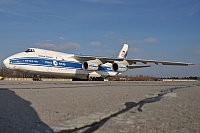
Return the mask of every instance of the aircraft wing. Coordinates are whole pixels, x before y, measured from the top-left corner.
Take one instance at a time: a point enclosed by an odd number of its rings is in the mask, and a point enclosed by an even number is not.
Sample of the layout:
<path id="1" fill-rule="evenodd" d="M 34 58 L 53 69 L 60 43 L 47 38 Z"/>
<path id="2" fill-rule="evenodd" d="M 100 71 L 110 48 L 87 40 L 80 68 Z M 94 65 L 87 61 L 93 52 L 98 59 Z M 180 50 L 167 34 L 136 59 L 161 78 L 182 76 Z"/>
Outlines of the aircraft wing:
<path id="1" fill-rule="evenodd" d="M 153 63 L 157 65 L 159 64 L 166 65 L 177 65 L 182 66 L 195 65 L 192 63 L 178 62 L 164 61 L 154 60 L 150 60 L 136 59 L 126 59 L 126 61 L 130 64 L 137 64 L 135 63 L 140 62 L 144 64 L 151 63 Z"/>
<path id="2" fill-rule="evenodd" d="M 142 66 L 134 65 L 129 65 L 128 68 L 130 69 L 143 68 L 148 67 L 152 67 L 149 65 L 142 65 L 144 66 L 140 65 Z"/>
<path id="3" fill-rule="evenodd" d="M 85 62 L 86 61 L 98 59 L 103 63 L 108 63 L 106 62 L 113 63 L 115 61 L 122 61 L 125 59 L 123 58 L 116 58 L 102 57 L 94 56 L 80 55 L 74 55 L 74 58 L 79 61 L 81 62 Z"/>
<path id="4" fill-rule="evenodd" d="M 112 63 L 116 61 L 122 61 L 126 60 L 129 64 L 130 67 L 132 67 L 132 64 L 136 64 L 138 62 L 145 64 L 149 63 L 153 63 L 157 65 L 159 64 L 166 65 L 174 65 L 183 66 L 196 65 L 192 63 L 179 62 L 163 61 L 156 60 L 152 60 L 136 59 L 120 58 L 116 58 L 104 57 L 92 56 L 78 55 L 74 55 L 74 58 L 81 62 L 85 62 L 86 61 L 98 59 L 103 63 L 108 63 L 106 62 Z M 146 65 L 145 67 L 147 67 Z M 149 65 L 148 67 L 150 67 Z"/>

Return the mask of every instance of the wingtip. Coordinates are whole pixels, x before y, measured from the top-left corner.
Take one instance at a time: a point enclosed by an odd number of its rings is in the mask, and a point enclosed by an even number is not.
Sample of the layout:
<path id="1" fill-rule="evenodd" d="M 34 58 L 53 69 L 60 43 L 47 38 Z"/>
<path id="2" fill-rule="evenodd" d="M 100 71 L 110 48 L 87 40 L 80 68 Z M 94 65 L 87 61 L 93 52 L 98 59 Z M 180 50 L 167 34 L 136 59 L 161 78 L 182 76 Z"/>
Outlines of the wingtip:
<path id="1" fill-rule="evenodd" d="M 197 64 L 190 63 L 189 65 L 195 66 Z"/>

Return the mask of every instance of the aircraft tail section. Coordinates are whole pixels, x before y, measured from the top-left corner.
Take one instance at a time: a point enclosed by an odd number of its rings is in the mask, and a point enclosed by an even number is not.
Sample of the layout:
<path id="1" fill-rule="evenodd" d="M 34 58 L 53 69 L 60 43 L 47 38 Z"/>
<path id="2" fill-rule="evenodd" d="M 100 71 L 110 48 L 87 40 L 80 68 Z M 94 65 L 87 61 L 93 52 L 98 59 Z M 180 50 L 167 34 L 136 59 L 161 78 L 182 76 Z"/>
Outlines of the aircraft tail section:
<path id="1" fill-rule="evenodd" d="M 118 58 L 127 58 L 128 50 L 128 44 L 124 44 L 120 52 L 119 53 Z"/>

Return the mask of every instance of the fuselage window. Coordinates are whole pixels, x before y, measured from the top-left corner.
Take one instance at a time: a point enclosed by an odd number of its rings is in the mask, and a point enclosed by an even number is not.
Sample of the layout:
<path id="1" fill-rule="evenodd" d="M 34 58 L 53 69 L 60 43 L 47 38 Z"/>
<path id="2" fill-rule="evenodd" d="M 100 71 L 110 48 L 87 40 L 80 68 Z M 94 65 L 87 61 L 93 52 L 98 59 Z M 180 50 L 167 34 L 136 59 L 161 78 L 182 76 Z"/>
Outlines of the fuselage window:
<path id="1" fill-rule="evenodd" d="M 28 49 L 24 52 L 35 52 L 35 50 L 33 49 Z"/>

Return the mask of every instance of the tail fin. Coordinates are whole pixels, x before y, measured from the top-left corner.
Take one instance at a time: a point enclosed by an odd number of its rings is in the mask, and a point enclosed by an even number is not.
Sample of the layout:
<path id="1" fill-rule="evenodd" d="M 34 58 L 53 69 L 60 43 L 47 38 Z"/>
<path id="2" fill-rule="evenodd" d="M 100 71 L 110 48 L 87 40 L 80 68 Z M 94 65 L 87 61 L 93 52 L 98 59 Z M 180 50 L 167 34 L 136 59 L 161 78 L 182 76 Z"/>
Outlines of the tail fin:
<path id="1" fill-rule="evenodd" d="M 128 50 L 128 44 L 124 44 L 120 52 L 119 53 L 118 58 L 127 58 Z"/>

